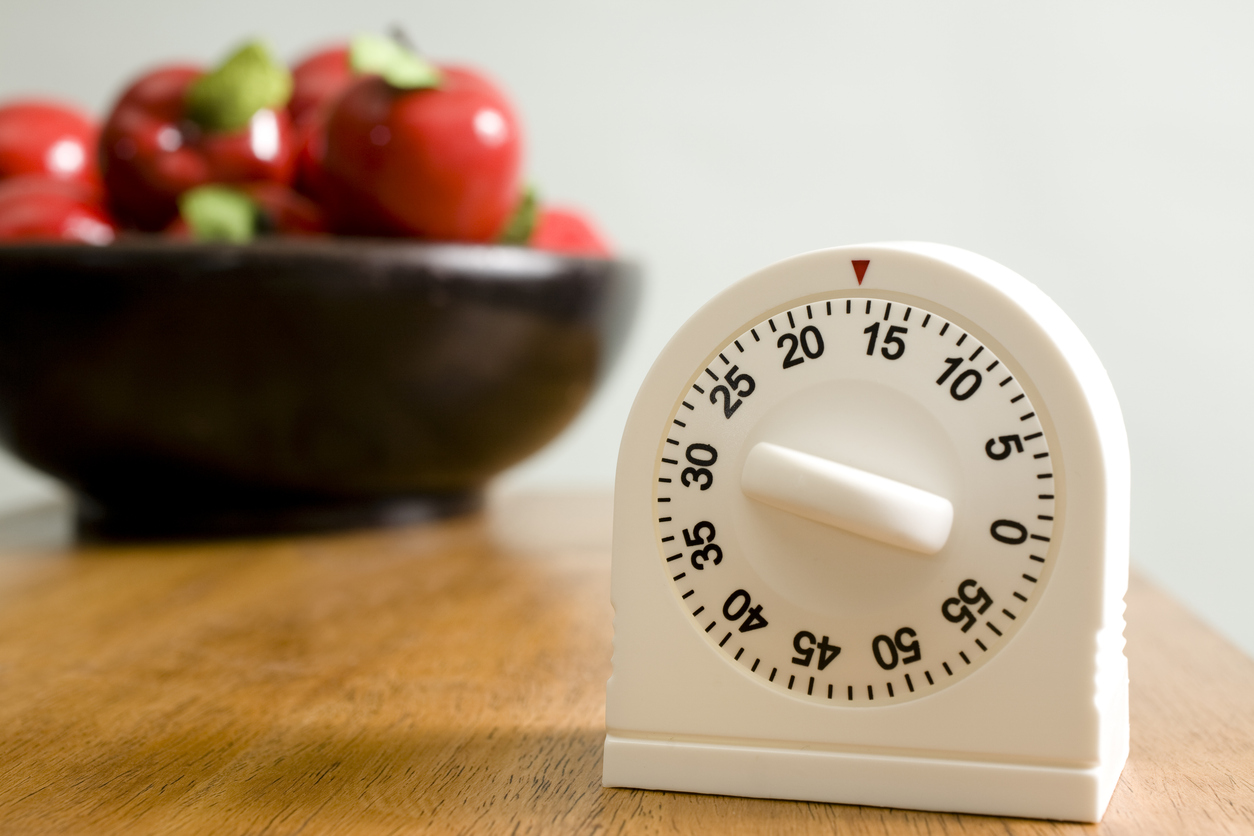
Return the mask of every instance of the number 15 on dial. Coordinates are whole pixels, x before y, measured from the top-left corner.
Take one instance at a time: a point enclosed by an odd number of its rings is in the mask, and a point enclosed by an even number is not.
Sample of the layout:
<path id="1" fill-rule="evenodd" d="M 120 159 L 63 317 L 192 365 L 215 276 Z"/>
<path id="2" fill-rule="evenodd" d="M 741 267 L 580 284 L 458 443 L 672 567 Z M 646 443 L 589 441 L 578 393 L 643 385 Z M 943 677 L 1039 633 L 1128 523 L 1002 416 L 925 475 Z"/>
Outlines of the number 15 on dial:
<path id="1" fill-rule="evenodd" d="M 1126 588 L 1129 478 L 1125 431 L 1112 388 L 1090 346 L 1057 306 L 1024 279 L 975 254 L 939 245 L 895 244 L 837 248 L 788 259 L 733 286 L 702 308 L 667 345 L 642 386 L 622 439 L 616 488 L 613 594 L 616 616 L 614 674 L 609 684 L 604 781 L 610 785 L 1082 820 L 1100 819 L 1127 754 L 1126 663 L 1122 654 L 1122 597 Z"/>

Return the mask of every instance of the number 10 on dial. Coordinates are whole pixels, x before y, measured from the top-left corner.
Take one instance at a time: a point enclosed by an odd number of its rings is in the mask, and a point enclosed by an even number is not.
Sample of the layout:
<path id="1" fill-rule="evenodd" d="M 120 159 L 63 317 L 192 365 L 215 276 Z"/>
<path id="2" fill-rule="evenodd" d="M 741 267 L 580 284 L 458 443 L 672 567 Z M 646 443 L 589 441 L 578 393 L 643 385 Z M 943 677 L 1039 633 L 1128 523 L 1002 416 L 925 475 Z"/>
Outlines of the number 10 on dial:
<path id="1" fill-rule="evenodd" d="M 608 690 L 604 783 L 610 785 L 1082 820 L 1100 819 L 1127 754 L 1126 663 L 1122 654 L 1122 597 L 1126 588 L 1129 484 L 1126 437 L 1113 390 L 1090 346 L 1061 311 L 1028 281 L 974 254 L 934 244 L 843 247 L 789 259 L 733 286 L 701 309 L 668 344 L 643 384 L 623 435 L 616 486 L 613 594 L 616 616 L 614 671 Z"/>

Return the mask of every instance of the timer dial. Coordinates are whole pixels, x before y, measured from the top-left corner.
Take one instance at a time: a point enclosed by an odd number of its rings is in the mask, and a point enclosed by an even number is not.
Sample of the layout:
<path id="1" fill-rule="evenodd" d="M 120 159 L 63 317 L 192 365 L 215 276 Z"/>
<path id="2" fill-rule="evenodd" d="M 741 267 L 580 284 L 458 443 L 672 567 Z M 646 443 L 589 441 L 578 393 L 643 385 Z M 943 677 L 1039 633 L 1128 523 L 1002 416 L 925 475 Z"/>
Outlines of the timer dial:
<path id="1" fill-rule="evenodd" d="M 762 686 L 814 703 L 862 709 L 916 700 L 961 681 L 1001 651 L 1027 620 L 1050 578 L 1062 525 L 1063 463 L 1044 404 L 1015 360 L 977 325 L 931 302 L 899 293 L 855 292 L 794 300 L 726 336 L 677 394 L 656 456 L 653 499 L 659 565 L 694 628 L 725 660 Z"/>

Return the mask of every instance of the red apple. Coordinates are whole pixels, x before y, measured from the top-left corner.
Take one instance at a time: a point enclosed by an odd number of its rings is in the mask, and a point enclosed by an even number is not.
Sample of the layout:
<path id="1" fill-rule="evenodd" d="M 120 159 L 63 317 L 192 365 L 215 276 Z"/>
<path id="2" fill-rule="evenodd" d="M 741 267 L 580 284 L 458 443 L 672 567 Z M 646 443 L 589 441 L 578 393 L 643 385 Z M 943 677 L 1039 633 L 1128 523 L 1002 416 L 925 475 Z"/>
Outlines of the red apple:
<path id="1" fill-rule="evenodd" d="M 590 220 L 577 210 L 558 207 L 543 207 L 540 212 L 528 242 L 532 248 L 573 255 L 582 255 L 609 258 L 612 250 Z"/>
<path id="2" fill-rule="evenodd" d="M 380 76 L 366 76 L 354 82 L 336 101 L 327 119 L 324 167 L 326 186 L 321 198 L 338 231 L 353 234 L 413 236 L 430 239 L 476 242 L 493 242 L 502 231 L 519 197 L 522 150 L 521 126 L 507 97 L 482 75 L 465 67 L 440 66 L 438 86 L 415 89 L 398 88 Z"/>
<path id="3" fill-rule="evenodd" d="M 101 156 L 106 189 L 115 214 L 126 223 L 147 230 L 161 230 L 177 215 L 177 197 L 192 187 L 212 182 L 291 181 L 295 160 L 289 119 L 285 107 L 291 85 L 286 69 L 272 63 L 261 46 L 251 43 L 233 55 L 210 75 L 193 66 L 167 66 L 145 74 L 123 94 L 107 120 L 101 135 Z"/>
<path id="4" fill-rule="evenodd" d="M 115 224 L 100 204 L 100 189 L 92 184 L 39 174 L 29 174 L 0 180 L 0 241 L 37 240 L 74 242 L 99 245 L 111 243 L 116 233 Z"/>
<path id="5" fill-rule="evenodd" d="M 293 124 L 300 125 L 320 107 L 324 106 L 350 85 L 355 76 L 349 62 L 349 47 L 344 44 L 323 49 L 306 57 L 292 68 L 293 87 L 292 94 L 287 106 Z"/>
<path id="6" fill-rule="evenodd" d="M 99 177 L 96 155 L 96 146 L 99 129 L 93 120 L 71 107 L 53 102 L 34 99 L 10 102 L 0 107 L 0 179 L 25 174 L 45 174 L 61 178 L 97 182 Z"/>

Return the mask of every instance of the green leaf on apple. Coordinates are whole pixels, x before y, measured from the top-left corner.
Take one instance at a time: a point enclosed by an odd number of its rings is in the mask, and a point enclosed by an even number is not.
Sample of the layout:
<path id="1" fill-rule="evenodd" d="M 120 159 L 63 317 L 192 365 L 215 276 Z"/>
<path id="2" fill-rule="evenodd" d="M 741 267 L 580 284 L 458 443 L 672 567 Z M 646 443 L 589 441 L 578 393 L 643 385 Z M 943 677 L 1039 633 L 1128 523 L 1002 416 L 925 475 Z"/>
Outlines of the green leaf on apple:
<path id="1" fill-rule="evenodd" d="M 273 59 L 265 45 L 254 40 L 241 47 L 216 69 L 200 77 L 189 86 L 185 101 L 187 116 L 207 131 L 228 131 L 244 128 L 257 111 L 264 108 L 277 109 L 286 105 L 292 90 L 292 77 L 287 68 Z"/>
<path id="2" fill-rule="evenodd" d="M 539 201 L 536 189 L 530 185 L 526 185 L 499 238 L 500 243 L 510 245 L 524 246 L 528 244 L 533 233 L 539 217 Z"/>
<path id="3" fill-rule="evenodd" d="M 400 89 L 414 89 L 433 88 L 439 86 L 441 79 L 440 73 L 436 66 L 420 56 L 394 38 L 368 34 L 355 37 L 350 44 L 349 59 L 350 66 L 355 73 L 381 76 L 390 86 Z"/>
<path id="4" fill-rule="evenodd" d="M 257 205 L 251 198 L 236 189 L 216 184 L 210 184 L 193 188 L 183 193 L 178 200 L 180 214 L 195 240 L 235 243 L 246 243 L 253 238 L 258 224 L 259 212 Z"/>

